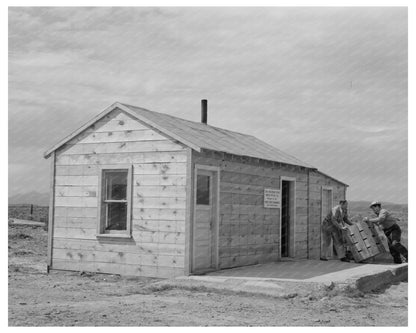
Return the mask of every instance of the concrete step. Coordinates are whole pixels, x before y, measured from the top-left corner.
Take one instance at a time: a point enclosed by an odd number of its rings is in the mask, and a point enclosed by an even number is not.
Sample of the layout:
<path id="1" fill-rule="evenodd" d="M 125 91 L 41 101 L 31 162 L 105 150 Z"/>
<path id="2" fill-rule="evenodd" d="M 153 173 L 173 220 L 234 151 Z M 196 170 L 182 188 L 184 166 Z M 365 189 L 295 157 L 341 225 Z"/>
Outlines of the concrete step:
<path id="1" fill-rule="evenodd" d="M 350 268 L 345 269 L 304 279 L 286 279 L 255 276 L 256 277 L 238 276 L 239 269 L 235 269 L 235 274 L 231 277 L 229 270 L 227 276 L 215 275 L 211 274 L 203 275 L 186 276 L 158 282 L 155 284 L 163 289 L 168 288 L 177 288 L 181 289 L 206 291 L 240 293 L 281 298 L 289 298 L 299 296 L 306 296 L 312 294 L 323 294 L 331 290 L 350 293 L 355 291 L 362 292 L 369 292 L 382 289 L 391 284 L 403 281 L 407 281 L 408 275 L 408 263 L 397 265 L 377 265 L 367 264 L 354 266 Z M 257 271 L 262 271 L 262 265 L 256 265 L 250 268 Z M 310 263 L 305 262 L 305 267 L 308 267 Z M 247 266 L 244 273 L 247 274 Z"/>

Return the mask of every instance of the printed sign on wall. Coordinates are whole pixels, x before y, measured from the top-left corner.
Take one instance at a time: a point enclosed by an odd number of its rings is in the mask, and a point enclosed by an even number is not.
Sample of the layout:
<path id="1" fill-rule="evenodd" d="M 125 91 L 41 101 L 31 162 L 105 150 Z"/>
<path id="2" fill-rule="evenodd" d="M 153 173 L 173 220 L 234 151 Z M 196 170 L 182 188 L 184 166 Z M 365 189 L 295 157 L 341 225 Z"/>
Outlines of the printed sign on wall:
<path id="1" fill-rule="evenodd" d="M 267 208 L 281 208 L 281 193 L 280 189 L 269 188 L 265 188 L 264 191 L 264 207 Z"/>

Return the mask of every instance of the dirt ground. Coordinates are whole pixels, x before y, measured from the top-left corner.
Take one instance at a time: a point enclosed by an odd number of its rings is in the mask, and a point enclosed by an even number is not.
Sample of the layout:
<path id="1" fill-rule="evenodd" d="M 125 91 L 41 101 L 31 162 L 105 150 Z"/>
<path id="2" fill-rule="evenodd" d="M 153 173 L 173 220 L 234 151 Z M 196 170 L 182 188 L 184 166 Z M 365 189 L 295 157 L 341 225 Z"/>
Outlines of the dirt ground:
<path id="1" fill-rule="evenodd" d="M 228 293 L 221 293 L 195 289 L 190 290 L 153 288 L 152 284 L 160 280 L 145 278 L 131 278 L 114 275 L 92 274 L 81 272 L 52 272 L 46 275 L 46 249 L 47 239 L 46 232 L 41 227 L 9 226 L 9 326 L 408 326 L 408 297 L 407 282 L 394 285 L 382 292 L 369 294 L 356 293 L 348 294 L 327 294 L 276 298 Z"/>

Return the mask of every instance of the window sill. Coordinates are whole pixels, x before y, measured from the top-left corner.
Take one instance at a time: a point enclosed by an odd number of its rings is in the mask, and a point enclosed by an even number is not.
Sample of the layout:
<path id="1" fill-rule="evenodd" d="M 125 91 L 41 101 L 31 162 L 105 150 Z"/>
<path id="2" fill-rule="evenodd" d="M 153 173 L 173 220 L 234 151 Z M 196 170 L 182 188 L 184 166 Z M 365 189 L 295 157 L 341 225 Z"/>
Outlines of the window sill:
<path id="1" fill-rule="evenodd" d="M 107 239 L 109 238 L 126 239 L 132 239 L 132 236 L 127 234 L 122 234 L 110 233 L 108 234 L 97 234 L 96 237 L 99 238 Z"/>

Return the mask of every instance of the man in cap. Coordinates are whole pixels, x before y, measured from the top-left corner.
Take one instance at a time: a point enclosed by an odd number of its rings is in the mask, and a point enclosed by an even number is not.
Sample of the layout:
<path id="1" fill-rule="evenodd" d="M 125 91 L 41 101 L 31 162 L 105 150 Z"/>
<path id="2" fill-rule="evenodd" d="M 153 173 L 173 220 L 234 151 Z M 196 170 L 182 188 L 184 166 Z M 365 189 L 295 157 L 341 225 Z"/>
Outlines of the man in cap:
<path id="1" fill-rule="evenodd" d="M 348 218 L 347 207 L 348 209 L 348 202 L 345 200 L 341 200 L 338 205 L 332 208 L 332 209 L 325 218 L 323 222 L 322 228 L 323 236 L 323 253 L 321 257 L 321 260 L 327 261 L 330 255 L 331 249 L 331 238 L 334 244 L 337 256 L 341 261 L 349 262 L 349 259 L 347 257 L 347 249 L 346 242 L 343 235 L 343 232 L 346 228 L 346 224 L 351 225 L 353 224 Z"/>
<path id="2" fill-rule="evenodd" d="M 388 239 L 390 252 L 394 260 L 394 263 L 402 263 L 401 256 L 402 255 L 404 256 L 407 263 L 408 259 L 408 252 L 406 248 L 400 243 L 401 239 L 401 229 L 397 223 L 399 219 L 395 217 L 389 212 L 385 209 L 381 209 L 381 204 L 379 201 L 375 201 L 370 204 L 370 207 L 373 211 L 377 217 L 371 218 L 365 217 L 364 220 L 366 222 L 374 223 L 381 226 L 385 234 Z"/>

